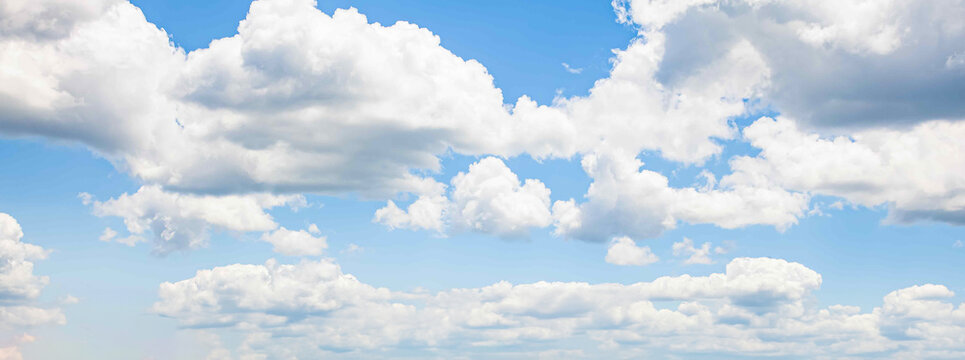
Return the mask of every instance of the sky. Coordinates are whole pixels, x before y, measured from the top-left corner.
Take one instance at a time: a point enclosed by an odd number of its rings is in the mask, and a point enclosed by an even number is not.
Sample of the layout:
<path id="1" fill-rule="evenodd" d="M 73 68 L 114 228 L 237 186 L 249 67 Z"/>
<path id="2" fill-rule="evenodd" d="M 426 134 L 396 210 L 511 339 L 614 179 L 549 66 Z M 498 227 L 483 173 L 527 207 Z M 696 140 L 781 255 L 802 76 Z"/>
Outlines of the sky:
<path id="1" fill-rule="evenodd" d="M 0 359 L 292 359 L 343 358 L 548 359 L 643 358 L 652 359 L 957 359 L 965 357 L 965 121 L 965 1 L 603 1 L 271 0 L 237 1 L 8 0 L 0 7 Z"/>

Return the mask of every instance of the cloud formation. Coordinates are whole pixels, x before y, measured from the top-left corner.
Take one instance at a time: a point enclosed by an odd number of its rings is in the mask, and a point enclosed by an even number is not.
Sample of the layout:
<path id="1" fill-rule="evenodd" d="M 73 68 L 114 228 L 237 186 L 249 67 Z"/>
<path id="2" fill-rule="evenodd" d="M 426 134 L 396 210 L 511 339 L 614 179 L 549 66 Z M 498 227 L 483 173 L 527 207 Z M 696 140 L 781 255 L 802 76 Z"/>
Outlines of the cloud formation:
<path id="1" fill-rule="evenodd" d="M 743 156 L 732 159 L 731 164 L 738 176 L 763 177 L 775 182 L 784 188 L 805 192 L 840 197 L 854 204 L 870 207 L 885 205 L 889 210 L 888 221 L 902 223 L 920 220 L 939 221 L 965 225 L 965 144 L 961 140 L 965 134 L 965 123 L 938 121 L 922 123 L 906 131 L 880 129 L 859 131 L 850 136 L 826 137 L 802 131 L 791 121 L 781 117 L 774 119 L 765 117 L 758 120 L 743 130 L 744 136 L 753 146 L 762 150 L 756 157 Z"/>
<path id="2" fill-rule="evenodd" d="M 553 211 L 556 221 L 555 233 L 568 237 L 600 242 L 613 236 L 626 236 L 638 238 L 656 237 L 664 230 L 674 228 L 681 221 L 694 224 L 707 223 L 730 229 L 759 224 L 770 225 L 782 230 L 796 223 L 806 212 L 810 200 L 806 194 L 787 191 L 763 178 L 734 174 L 723 177 L 718 185 L 714 181 L 701 188 L 676 188 L 669 186 L 667 178 L 662 174 L 644 169 L 641 161 L 625 153 L 602 153 L 585 156 L 582 161 L 583 168 L 594 181 L 586 193 L 587 201 L 579 204 L 572 200 L 554 202 Z"/>
<path id="3" fill-rule="evenodd" d="M 634 23 L 649 32 L 658 31 L 666 34 L 667 50 L 657 74 L 661 81 L 672 84 L 728 52 L 732 44 L 746 42 L 758 51 L 771 72 L 770 83 L 764 91 L 764 97 L 782 113 L 811 125 L 824 128 L 849 129 L 917 123 L 934 119 L 965 119 L 965 73 L 951 66 L 965 38 L 965 2 L 958 0 L 927 2 L 905 1 L 844 2 L 829 0 L 785 1 L 755 0 L 727 1 L 705 0 L 678 1 L 614 0 L 623 21 Z"/>
<path id="4" fill-rule="evenodd" d="M 637 246 L 633 240 L 627 237 L 621 237 L 612 239 L 607 250 L 605 261 L 612 264 L 628 266 L 633 265 L 638 266 L 642 266 L 654 263 L 659 261 L 659 257 L 652 253 L 648 246 Z"/>
<path id="5" fill-rule="evenodd" d="M 449 194 L 441 183 L 431 187 L 427 194 L 422 194 L 405 210 L 399 209 L 392 201 L 376 212 L 374 220 L 393 228 L 428 229 L 443 233 L 447 231 L 453 232 L 470 231 L 491 234 L 506 238 L 528 237 L 529 228 L 540 228 L 549 226 L 553 220 L 550 210 L 550 191 L 540 180 L 528 179 L 522 182 L 502 160 L 494 157 L 487 157 L 469 166 L 468 172 L 461 172 L 452 178 Z"/>
<path id="6" fill-rule="evenodd" d="M 684 275 L 625 285 L 564 282 L 542 282 L 515 285 L 504 281 L 483 288 L 446 290 L 434 294 L 398 292 L 365 284 L 327 260 L 283 266 L 272 260 L 263 265 L 233 265 L 200 271 L 194 278 L 161 285 L 154 311 L 191 327 L 217 327 L 248 335 L 243 347 L 236 350 L 238 355 L 366 357 L 397 346 L 426 355 L 486 353 L 496 347 L 515 355 L 550 349 L 558 351 L 593 351 L 612 355 L 725 353 L 767 356 L 844 356 L 927 357 L 935 354 L 960 355 L 965 349 L 958 345 L 965 323 L 965 306 L 942 301 L 954 294 L 944 286 L 931 284 L 901 289 L 884 296 L 883 304 L 866 313 L 852 306 L 815 307 L 812 293 L 823 283 L 820 275 L 800 264 L 769 258 L 734 258 L 724 272 L 703 276 Z M 592 343 L 573 342 L 575 338 L 590 339 Z"/>
<path id="7" fill-rule="evenodd" d="M 101 237 L 101 241 L 112 240 L 130 245 L 147 240 L 144 236 L 152 232 L 153 251 L 161 256 L 175 251 L 195 249 L 206 246 L 211 230 L 238 232 L 271 231 L 279 226 L 265 210 L 271 208 L 286 205 L 296 207 L 305 205 L 305 198 L 299 195 L 280 195 L 262 194 L 217 196 L 213 195 L 196 195 L 167 192 L 157 186 L 143 186 L 136 193 L 123 195 L 102 202 L 93 199 L 91 195 L 85 193 L 80 196 L 84 203 L 91 206 L 93 213 L 98 216 L 112 216 L 121 217 L 130 235 L 126 238 L 116 239 L 116 231 L 108 228 Z"/>
<path id="8" fill-rule="evenodd" d="M 22 242 L 23 232 L 18 222 L 11 216 L 5 213 L 0 213 L 0 357 L 4 356 L 14 359 L 20 359 L 19 343 L 30 342 L 33 338 L 28 335 L 18 336 L 19 339 L 8 346 L 7 339 L 13 338 L 13 334 L 22 334 L 24 330 L 40 325 L 51 324 L 64 324 L 66 319 L 60 308 L 39 305 L 37 300 L 43 289 L 49 282 L 49 277 L 34 275 L 34 261 L 45 259 L 50 252 L 39 246 Z"/>

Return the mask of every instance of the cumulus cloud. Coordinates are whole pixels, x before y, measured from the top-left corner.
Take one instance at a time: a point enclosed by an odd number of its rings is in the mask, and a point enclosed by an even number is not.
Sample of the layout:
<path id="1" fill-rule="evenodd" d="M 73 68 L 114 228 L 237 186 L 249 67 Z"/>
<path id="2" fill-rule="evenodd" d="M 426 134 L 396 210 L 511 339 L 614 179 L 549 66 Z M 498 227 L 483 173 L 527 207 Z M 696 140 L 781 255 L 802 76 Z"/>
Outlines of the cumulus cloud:
<path id="1" fill-rule="evenodd" d="M 955 224 L 965 223 L 965 145 L 960 139 L 965 135 L 965 123 L 939 121 L 922 123 L 907 131 L 881 129 L 860 131 L 848 136 L 824 137 L 798 129 L 794 122 L 784 118 L 773 119 L 764 117 L 744 129 L 744 135 L 751 145 L 762 150 L 756 157 L 743 156 L 731 159 L 736 177 L 765 177 L 785 188 L 810 193 L 841 197 L 854 204 L 870 207 L 885 205 L 890 209 L 888 221 L 903 223 L 919 220 L 943 221 Z"/>
<path id="2" fill-rule="evenodd" d="M 50 252 L 39 246 L 22 242 L 23 232 L 18 222 L 11 216 L 5 213 L 0 213 L 0 336 L 9 331 L 18 331 L 27 327 L 45 324 L 65 324 L 65 317 L 59 308 L 38 307 L 36 300 L 49 281 L 48 277 L 33 274 L 34 261 L 45 259 Z M 10 354 L 16 354 L 16 348 L 9 348 Z"/>
<path id="3" fill-rule="evenodd" d="M 126 2 L 99 2 L 102 11 L 66 20 L 54 41 L 30 42 L 19 32 L 9 32 L 0 37 L 0 65 L 19 71 L 1 74 L 0 131 L 14 135 L 39 135 L 83 142 L 145 182 L 180 191 L 211 193 L 283 192 L 356 193 L 379 196 L 418 191 L 423 180 L 412 171 L 438 170 L 438 155 L 450 150 L 467 155 L 495 154 L 505 156 L 528 153 L 536 157 L 569 157 L 607 143 L 635 153 L 645 149 L 655 150 L 674 160 L 697 163 L 721 150 L 712 138 L 732 138 L 736 133 L 727 118 L 744 113 L 744 98 L 754 97 L 769 72 L 756 51 L 745 43 L 735 44 L 725 56 L 671 87 L 653 78 L 664 52 L 662 35 L 655 32 L 617 52 L 611 76 L 598 82 L 588 96 L 562 99 L 547 107 L 522 96 L 513 106 L 504 106 L 502 95 L 485 68 L 474 60 L 463 60 L 439 45 L 438 36 L 405 21 L 388 26 L 370 22 L 355 10 L 339 10 L 330 15 L 318 11 L 311 0 L 260 0 L 253 3 L 237 34 L 187 54 L 170 43 L 164 31 L 147 22 L 137 8 Z M 15 12 L 29 21 L 43 19 L 43 11 Z M 8 12 L 3 19 L 9 23 L 15 14 Z"/>
<path id="4" fill-rule="evenodd" d="M 630 265 L 643 266 L 657 262 L 660 259 L 654 254 L 653 254 L 648 246 L 638 247 L 634 241 L 627 237 L 622 237 L 618 238 L 614 238 L 609 245 L 605 259 L 606 262 L 617 265 Z"/>
<path id="5" fill-rule="evenodd" d="M 278 226 L 266 210 L 280 205 L 301 206 L 306 202 L 302 196 L 261 194 L 216 196 L 212 195 L 196 195 L 167 192 L 156 186 L 143 186 L 136 193 L 123 195 L 102 202 L 94 200 L 89 194 L 81 194 L 82 201 L 91 206 L 93 213 L 98 216 L 115 216 L 123 218 L 127 231 L 131 234 L 126 240 L 120 239 L 114 240 L 131 245 L 144 240 L 142 236 L 153 232 L 154 251 L 161 255 L 180 250 L 195 249 L 206 245 L 211 230 L 239 232 L 270 231 Z M 102 240 L 115 238 L 117 232 L 107 228 L 102 236 Z"/>
<path id="6" fill-rule="evenodd" d="M 624 20 L 641 26 L 642 31 L 659 31 L 666 34 L 667 50 L 657 76 L 669 84 L 721 57 L 733 43 L 747 42 L 760 52 L 771 73 L 771 84 L 764 91 L 764 97 L 783 113 L 812 125 L 828 128 L 876 127 L 883 124 L 912 123 L 945 118 L 964 118 L 965 73 L 949 65 L 962 50 L 960 45 L 965 39 L 965 2 L 958 0 L 931 2 L 899 1 L 845 2 L 829 0 L 805 1 L 728 1 L 706 0 L 680 1 L 618 0 L 613 3 Z"/>
<path id="7" fill-rule="evenodd" d="M 553 206 L 557 234 L 592 241 L 602 241 L 612 236 L 626 236 L 644 238 L 658 236 L 663 230 L 674 228 L 679 221 L 690 223 L 708 223 L 731 229 L 757 224 L 771 225 L 781 230 L 796 223 L 806 212 L 810 198 L 805 194 L 787 191 L 761 177 L 727 175 L 717 184 L 708 183 L 704 188 L 672 188 L 663 174 L 641 168 L 645 165 L 633 156 L 623 153 L 612 152 L 586 155 L 581 164 L 593 181 L 586 195 L 587 201 L 578 205 L 575 201 L 557 201 Z"/>
<path id="8" fill-rule="evenodd" d="M 322 236 L 314 236 L 311 232 L 303 230 L 294 231 L 281 227 L 271 232 L 266 232 L 261 239 L 273 245 L 273 251 L 280 254 L 292 256 L 304 256 L 321 255 L 327 247 L 326 237 Z"/>
<path id="9" fill-rule="evenodd" d="M 542 282 L 515 285 L 504 281 L 481 288 L 443 290 L 435 294 L 396 292 L 364 284 L 326 259 L 283 266 L 272 260 L 264 265 L 233 265 L 200 271 L 194 278 L 161 285 L 154 311 L 192 327 L 208 327 L 249 335 L 239 352 L 270 357 L 283 353 L 297 357 L 328 356 L 356 357 L 399 346 L 433 355 L 469 354 L 501 345 L 504 351 L 591 351 L 616 356 L 707 353 L 776 356 L 808 356 L 841 357 L 863 355 L 893 357 L 933 353 L 960 354 L 965 350 L 957 345 L 965 326 L 965 308 L 943 301 L 954 294 L 942 285 L 924 285 L 898 290 L 885 296 L 882 306 L 863 313 L 859 307 L 835 305 L 820 309 L 811 298 L 822 282 L 821 275 L 800 264 L 769 258 L 734 258 L 724 272 L 701 276 L 684 275 L 631 284 L 594 284 L 571 282 Z M 575 338 L 593 340 L 583 348 L 570 346 Z"/>
<path id="10" fill-rule="evenodd" d="M 255 0 L 235 36 L 213 41 L 210 46 L 186 54 L 171 44 L 166 33 L 146 21 L 138 8 L 126 2 L 113 2 L 94 17 L 77 16 L 62 30 L 63 36 L 48 42 L 25 42 L 19 33 L 5 33 L 0 39 L 0 64 L 19 71 L 2 73 L 0 131 L 16 135 L 41 135 L 83 142 L 113 160 L 143 181 L 185 191 L 214 193 L 264 191 L 387 194 L 409 189 L 420 180 L 409 174 L 412 169 L 438 170 L 437 156 L 450 148 L 471 152 L 487 147 L 486 139 L 500 139 L 492 124 L 506 123 L 509 116 L 502 103 L 502 96 L 483 66 L 474 61 L 461 59 L 439 45 L 439 38 L 427 30 L 402 21 L 392 26 L 373 24 L 355 10 L 339 10 L 330 16 L 323 13 L 309 0 Z M 1 22 L 11 22 L 16 14 L 42 19 L 43 12 L 10 12 Z"/>
<path id="11" fill-rule="evenodd" d="M 528 179 L 522 182 L 502 160 L 494 157 L 488 157 L 470 165 L 468 172 L 460 172 L 451 179 L 451 190 L 447 196 L 442 185 L 433 187 L 429 193 L 421 195 L 404 211 L 391 201 L 376 212 L 374 221 L 385 224 L 391 228 L 429 229 L 441 232 L 445 229 L 452 231 L 472 231 L 497 235 L 503 237 L 525 237 L 530 228 L 540 228 L 549 226 L 553 220 L 550 209 L 550 191 L 540 180 Z"/>

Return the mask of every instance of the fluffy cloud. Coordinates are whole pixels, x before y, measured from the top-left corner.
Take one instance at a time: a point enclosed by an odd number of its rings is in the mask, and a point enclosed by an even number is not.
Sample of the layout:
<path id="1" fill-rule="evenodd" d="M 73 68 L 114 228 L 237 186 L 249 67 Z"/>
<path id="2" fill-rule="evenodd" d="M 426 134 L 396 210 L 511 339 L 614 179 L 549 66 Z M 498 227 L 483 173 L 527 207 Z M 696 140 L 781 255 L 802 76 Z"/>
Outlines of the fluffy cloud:
<path id="1" fill-rule="evenodd" d="M 634 241 L 627 237 L 622 237 L 618 238 L 614 238 L 609 245 L 605 259 L 606 262 L 617 265 L 630 265 L 643 266 L 657 262 L 660 259 L 654 254 L 653 254 L 648 246 L 638 247 Z"/>
<path id="2" fill-rule="evenodd" d="M 890 209 L 889 220 L 895 222 L 907 222 L 917 220 L 934 220 L 960 224 L 965 223 L 965 155 L 965 144 L 959 140 L 965 137 L 965 124 L 941 121 L 922 123 L 907 131 L 881 129 L 860 131 L 848 137 L 823 138 L 818 135 L 799 130 L 791 120 L 762 118 L 743 130 L 745 138 L 762 152 L 756 157 L 739 157 L 731 160 L 731 164 L 740 177 L 765 177 L 788 189 L 826 195 L 841 197 L 855 204 L 871 207 L 885 205 Z"/>
<path id="3" fill-rule="evenodd" d="M 668 185 L 668 179 L 657 172 L 641 169 L 644 164 L 633 156 L 617 152 L 586 155 L 581 164 L 593 181 L 586 195 L 587 201 L 581 204 L 571 201 L 557 201 L 553 207 L 557 234 L 592 241 L 602 241 L 612 236 L 626 236 L 642 238 L 658 236 L 665 229 L 674 228 L 679 221 L 691 223 L 710 223 L 725 228 L 737 228 L 757 224 L 771 225 L 783 229 L 797 222 L 806 212 L 809 200 L 806 194 L 789 192 L 769 182 L 766 178 L 728 175 L 721 180 L 719 185 L 712 182 L 701 188 L 673 188 Z"/>
<path id="4" fill-rule="evenodd" d="M 17 71 L 0 73 L 0 131 L 10 134 L 41 135 L 80 141 L 118 162 L 120 166 L 146 182 L 194 192 L 307 191 L 329 193 L 356 191 L 380 195 L 410 189 L 419 181 L 408 173 L 414 169 L 438 169 L 437 155 L 451 148 L 472 153 L 488 146 L 485 139 L 502 139 L 492 125 L 508 122 L 509 114 L 503 107 L 501 94 L 482 64 L 461 59 L 439 45 L 439 38 L 427 30 L 402 22 L 389 27 L 371 23 L 355 10 L 340 10 L 330 16 L 319 11 L 310 0 L 255 0 L 237 35 L 213 41 L 210 46 L 187 54 L 170 43 L 166 33 L 146 21 L 138 9 L 127 2 L 114 2 L 95 16 L 75 16 L 54 40 L 37 42 L 15 31 L 0 37 L 0 65 Z M 16 11 L 4 14 L 1 23 L 13 23 L 15 15 L 43 19 L 44 11 Z"/>
<path id="5" fill-rule="evenodd" d="M 295 206 L 304 205 L 305 201 L 302 196 L 261 194 L 216 196 L 212 195 L 195 195 L 167 192 L 156 186 L 143 186 L 134 194 L 125 194 L 103 202 L 94 200 L 89 194 L 81 194 L 82 201 L 91 206 L 94 214 L 98 216 L 115 216 L 123 218 L 127 231 L 131 234 L 128 238 L 115 241 L 131 244 L 143 241 L 143 235 L 149 232 L 153 233 L 154 251 L 161 255 L 180 250 L 193 249 L 206 246 L 210 230 L 241 232 L 262 231 L 269 231 L 279 227 L 265 210 L 274 207 L 286 205 Z M 117 235 L 115 231 L 107 229 L 101 239 L 111 240 Z"/>
<path id="6" fill-rule="evenodd" d="M 327 247 L 326 237 L 322 236 L 315 236 L 311 232 L 303 230 L 294 231 L 281 227 L 271 232 L 263 234 L 262 240 L 272 244 L 276 253 L 293 256 L 303 256 L 320 255 Z"/>
<path id="7" fill-rule="evenodd" d="M 712 244 L 708 242 L 703 243 L 700 248 L 695 247 L 693 240 L 685 237 L 681 242 L 675 242 L 672 246 L 673 254 L 676 256 L 689 256 L 685 261 L 684 259 L 684 264 L 713 264 L 714 262 L 710 257 L 712 251 Z M 714 248 L 713 249 L 713 253 L 720 254 L 724 254 L 728 252 L 728 249 L 719 246 Z"/>
<path id="8" fill-rule="evenodd" d="M 550 210 L 550 191 L 539 180 L 528 179 L 523 182 L 498 158 L 488 157 L 470 165 L 468 172 L 461 172 L 451 179 L 451 193 L 446 197 L 444 187 L 440 185 L 433 188 L 429 194 L 421 195 L 405 210 L 399 209 L 392 200 L 383 208 L 377 211 L 374 220 L 393 228 L 429 229 L 440 231 L 447 228 L 453 231 L 471 231 L 493 234 L 503 237 L 525 237 L 531 227 L 548 227 L 553 220 Z"/>
<path id="9" fill-rule="evenodd" d="M 662 32 L 646 32 L 623 50 L 616 51 L 609 77 L 596 81 L 588 96 L 557 99 L 551 106 L 540 105 L 525 96 L 518 99 L 513 109 L 515 122 L 512 133 L 519 138 L 512 146 L 537 158 L 554 156 L 568 158 L 575 154 L 589 153 L 612 148 L 634 154 L 647 150 L 657 152 L 665 158 L 686 163 L 701 163 L 709 157 L 720 153 L 722 146 L 714 139 L 729 139 L 735 136 L 736 130 L 729 120 L 746 112 L 745 100 L 757 98 L 762 88 L 769 84 L 770 70 L 755 48 L 745 41 L 733 44 L 720 57 L 685 76 L 676 84 L 666 84 L 660 81 L 657 73 L 664 58 L 667 42 Z"/>
<path id="10" fill-rule="evenodd" d="M 697 163 L 721 150 L 712 138 L 732 138 L 736 132 L 726 119 L 744 113 L 744 98 L 754 97 L 769 72 L 757 52 L 746 43 L 735 44 L 725 56 L 671 87 L 654 79 L 665 46 L 661 33 L 648 34 L 617 53 L 611 76 L 596 83 L 589 96 L 561 99 L 547 107 L 524 97 L 507 107 L 485 68 L 476 61 L 461 59 L 439 45 L 439 38 L 427 30 L 404 22 L 388 26 L 373 24 L 354 10 L 339 10 L 330 16 L 317 10 L 311 0 L 256 0 L 234 36 L 213 41 L 210 46 L 187 54 L 170 44 L 166 32 L 147 22 L 137 8 L 126 2 L 99 2 L 84 13 L 65 11 L 59 35 L 48 41 L 34 41 L 23 32 L 40 33 L 28 26 L 0 37 L 0 65 L 19 71 L 0 74 L 0 132 L 16 135 L 38 135 L 81 141 L 145 182 L 180 191 L 213 193 L 265 191 L 334 193 L 357 192 L 385 197 L 396 192 L 417 192 L 422 181 L 413 171 L 438 169 L 438 155 L 451 149 L 458 153 L 567 157 L 592 150 L 604 143 L 635 153 L 645 149 L 656 150 L 671 159 Z M 2 12 L 4 22 L 42 20 L 44 10 Z"/>
<path id="11" fill-rule="evenodd" d="M 609 76 L 596 82 L 587 96 L 561 98 L 543 106 L 524 96 L 508 107 L 485 68 L 476 61 L 462 59 L 440 46 L 438 36 L 405 21 L 389 26 L 371 23 L 354 9 L 324 14 L 309 0 L 256 0 L 235 34 L 187 54 L 170 43 L 167 33 L 146 21 L 137 7 L 122 1 L 96 1 L 79 5 L 47 0 L 6 2 L 0 10 L 0 66 L 17 71 L 0 72 L 0 132 L 9 135 L 37 135 L 82 142 L 149 185 L 172 191 L 211 194 L 266 192 L 342 194 L 355 193 L 383 198 L 402 192 L 424 195 L 405 211 L 392 203 L 375 218 L 391 226 L 445 230 L 447 224 L 516 237 L 523 229 L 503 226 L 499 207 L 480 207 L 480 214 L 446 213 L 444 190 L 426 191 L 425 171 L 439 170 L 439 155 L 451 150 L 465 155 L 528 155 L 538 158 L 584 155 L 584 166 L 598 164 L 602 153 L 619 153 L 621 168 L 636 168 L 629 159 L 642 151 L 652 151 L 667 159 L 697 165 L 723 150 L 717 139 L 733 139 L 739 133 L 731 118 L 746 114 L 758 99 L 811 125 L 850 126 L 894 121 L 915 122 L 938 118 L 958 119 L 965 111 L 955 94 L 965 94 L 963 73 L 955 67 L 962 50 L 954 47 L 965 34 L 965 7 L 961 1 L 840 4 L 832 1 L 783 2 L 761 1 L 615 1 L 620 18 L 640 25 L 640 36 L 615 55 Z M 649 237 L 681 220 L 733 228 L 750 224 L 793 225 L 804 198 L 780 190 L 767 178 L 732 178 L 725 192 L 666 188 L 661 174 L 633 169 L 615 191 L 672 199 L 689 205 L 621 203 L 603 199 L 602 190 L 590 190 L 588 204 L 559 203 L 558 232 L 599 241 L 622 235 Z M 587 168 L 599 189 L 609 186 L 606 170 Z M 910 208 L 901 218 L 941 217 L 927 208 Z M 525 214 L 528 227 L 545 225 L 545 210 Z M 745 204 L 756 216 L 739 215 L 729 204 Z M 537 195 L 538 186 L 525 183 L 517 193 Z"/>
<path id="12" fill-rule="evenodd" d="M 26 327 L 45 324 L 63 324 L 66 319 L 59 308 L 38 307 L 34 302 L 40 295 L 42 289 L 48 284 L 49 280 L 46 276 L 38 276 L 33 273 L 34 265 L 33 261 L 45 259 L 49 252 L 39 246 L 21 242 L 23 232 L 18 222 L 12 216 L 0 212 L 0 337 L 10 331 L 18 331 Z M 15 354 L 16 348 L 11 348 L 11 354 Z"/>
<path id="13" fill-rule="evenodd" d="M 945 65 L 961 51 L 965 33 L 965 2 L 958 0 L 930 2 L 902 1 L 868 1 L 844 2 L 829 0 L 784 1 L 756 0 L 727 1 L 705 0 L 681 1 L 618 0 L 614 3 L 624 20 L 638 24 L 646 31 L 659 31 L 666 34 L 667 49 L 657 77 L 669 84 L 715 61 L 735 43 L 748 42 L 761 54 L 771 72 L 771 83 L 763 94 L 781 112 L 813 125 L 838 128 L 871 127 L 882 124 L 919 122 L 935 119 L 964 117 L 965 73 Z"/>
<path id="14" fill-rule="evenodd" d="M 49 281 L 47 277 L 33 275 L 33 260 L 41 260 L 47 257 L 48 252 L 39 246 L 21 242 L 23 234 L 20 226 L 14 218 L 7 214 L 0 212 L 0 281 L 0 299 L 7 300 L 20 300 L 36 298 Z"/>
<path id="15" fill-rule="evenodd" d="M 899 290 L 885 296 L 883 305 L 864 313 L 858 307 L 837 305 L 818 309 L 811 298 L 822 282 L 821 276 L 803 265 L 770 258 L 737 258 L 727 265 L 725 272 L 702 276 L 685 275 L 626 285 L 549 282 L 516 285 L 504 282 L 481 288 L 445 290 L 434 294 L 395 292 L 366 285 L 327 260 L 282 266 L 271 260 L 264 265 L 235 265 L 200 271 L 195 277 L 178 282 L 162 284 L 154 311 L 189 326 L 217 326 L 248 335 L 237 351 L 245 355 L 310 357 L 323 355 L 362 358 L 399 345 L 423 355 L 485 354 L 495 346 L 514 354 L 551 349 L 562 351 L 601 351 L 612 356 L 707 353 L 776 356 L 815 356 L 836 357 L 865 355 L 921 358 L 939 352 L 953 357 L 965 351 L 958 341 L 965 327 L 965 305 L 955 306 L 942 300 L 954 294 L 941 285 L 924 285 Z M 575 338 L 591 339 L 599 345 L 574 342 Z"/>

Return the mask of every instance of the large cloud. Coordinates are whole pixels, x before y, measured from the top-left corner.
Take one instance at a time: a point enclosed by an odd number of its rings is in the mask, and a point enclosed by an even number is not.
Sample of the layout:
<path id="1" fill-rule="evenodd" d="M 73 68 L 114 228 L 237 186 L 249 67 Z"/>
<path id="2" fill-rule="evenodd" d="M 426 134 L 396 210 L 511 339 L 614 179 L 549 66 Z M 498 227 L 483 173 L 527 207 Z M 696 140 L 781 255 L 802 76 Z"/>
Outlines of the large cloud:
<path id="1" fill-rule="evenodd" d="M 860 131 L 848 137 L 823 138 L 818 135 L 799 130 L 792 121 L 784 118 L 761 118 L 744 130 L 744 137 L 754 146 L 762 150 L 757 157 L 735 157 L 731 163 L 738 176 L 766 177 L 785 188 L 845 198 L 852 203 L 870 207 L 884 205 L 890 209 L 889 221 L 908 222 L 918 220 L 933 220 L 965 225 L 965 141 L 965 123 L 940 121 L 922 123 L 907 131 L 881 129 Z"/>
<path id="2" fill-rule="evenodd" d="M 8 345 L 6 340 L 15 334 L 19 334 L 30 327 L 47 324 L 64 324 L 66 320 L 60 308 L 37 305 L 37 299 L 49 280 L 46 276 L 38 276 L 33 273 L 34 267 L 33 261 L 45 259 L 49 252 L 39 246 L 21 242 L 23 232 L 18 222 L 11 216 L 5 213 L 0 213 L 0 357 L 19 358 L 20 354 L 17 344 Z M 14 341 L 17 343 L 30 341 L 31 337 L 25 335 L 22 341 Z"/>
<path id="3" fill-rule="evenodd" d="M 447 290 L 432 294 L 395 292 L 365 284 L 327 260 L 284 266 L 271 261 L 264 265 L 232 265 L 198 272 L 197 276 L 179 282 L 162 284 L 154 311 L 192 327 L 224 327 L 247 335 L 237 355 L 296 357 L 340 356 L 354 358 L 375 356 L 385 350 L 403 348 L 423 355 L 462 356 L 479 353 L 493 355 L 494 348 L 511 357 L 548 349 L 602 353 L 612 356 L 635 356 L 673 353 L 686 354 L 700 353 L 836 357 L 862 355 L 926 358 L 938 354 L 961 356 L 965 350 L 957 341 L 965 328 L 965 308 L 942 301 L 953 293 L 941 285 L 925 285 L 899 290 L 885 296 L 884 305 L 865 312 L 851 306 L 816 307 L 811 294 L 822 284 L 821 276 L 803 265 L 770 258 L 735 258 L 723 272 L 704 276 L 665 277 L 627 285 L 548 282 L 515 285 L 504 281 L 484 288 Z"/>
<path id="4" fill-rule="evenodd" d="M 404 21 L 391 26 L 372 24 L 354 10 L 339 10 L 330 16 L 316 9 L 310 0 L 255 0 L 235 36 L 214 40 L 209 46 L 187 54 L 170 44 L 166 33 L 146 21 L 138 9 L 127 2 L 98 3 L 102 11 L 64 12 L 57 37 L 37 42 L 40 31 L 25 25 L 0 33 L 0 65 L 17 71 L 0 73 L 1 132 L 16 135 L 38 135 L 83 142 L 143 181 L 189 192 L 241 192 L 264 191 L 335 193 L 354 192 L 384 196 L 400 191 L 417 191 L 422 181 L 411 171 L 438 169 L 438 155 L 451 149 L 463 154 L 568 156 L 593 150 L 603 142 L 633 153 L 653 149 L 676 161 L 699 162 L 721 150 L 712 137 L 729 138 L 737 134 L 726 119 L 744 112 L 743 98 L 754 97 L 769 72 L 759 56 L 747 43 L 735 44 L 724 57 L 670 87 L 654 79 L 664 50 L 662 33 L 653 33 L 617 53 L 611 76 L 598 82 L 587 97 L 559 99 L 552 106 L 541 106 L 526 97 L 507 107 L 485 68 L 476 61 L 462 59 L 440 46 L 437 35 Z M 0 13 L 6 23 L 38 20 L 47 12 L 19 10 Z"/>
<path id="5" fill-rule="evenodd" d="M 667 50 L 658 75 L 661 81 L 672 84 L 725 54 L 733 43 L 748 42 L 761 53 L 771 71 L 772 83 L 765 95 L 781 112 L 813 125 L 842 128 L 875 126 L 880 124 L 911 123 L 935 119 L 962 119 L 965 115 L 965 73 L 957 60 L 965 49 L 965 2 L 958 0 L 930 1 L 863 1 L 845 2 L 830 0 L 775 1 L 766 0 L 726 1 L 705 0 L 682 1 L 614 0 L 615 4 L 625 20 L 634 22 L 649 31 L 660 30 L 666 34 Z"/>

